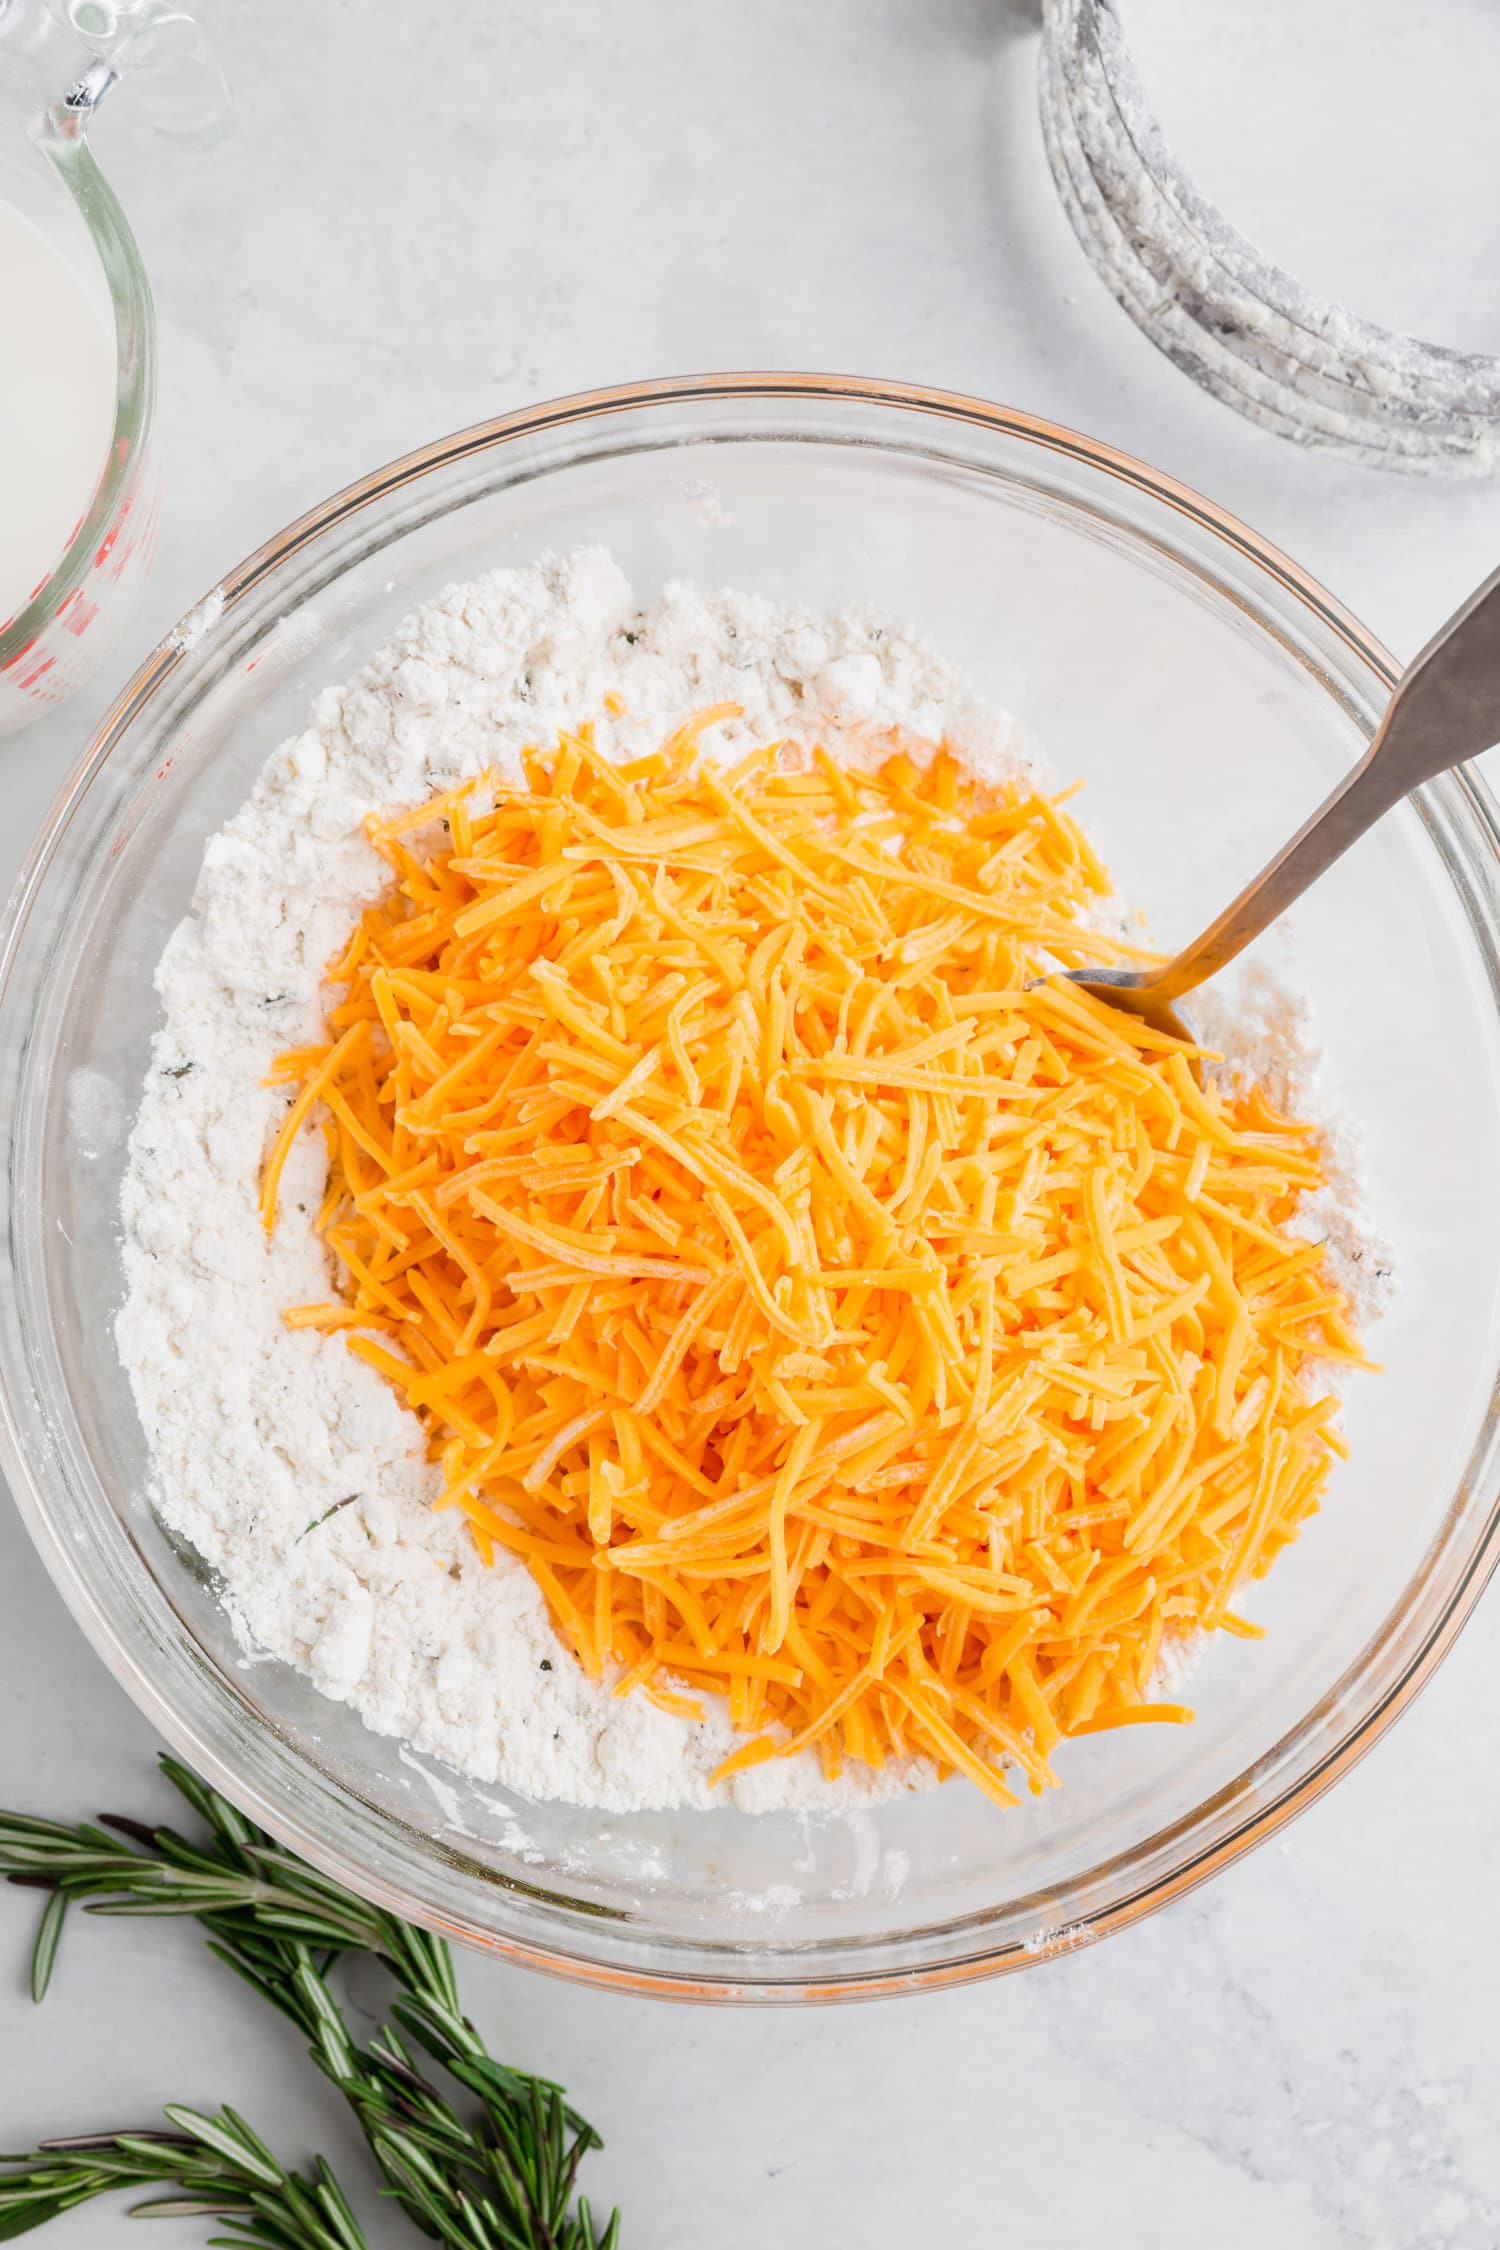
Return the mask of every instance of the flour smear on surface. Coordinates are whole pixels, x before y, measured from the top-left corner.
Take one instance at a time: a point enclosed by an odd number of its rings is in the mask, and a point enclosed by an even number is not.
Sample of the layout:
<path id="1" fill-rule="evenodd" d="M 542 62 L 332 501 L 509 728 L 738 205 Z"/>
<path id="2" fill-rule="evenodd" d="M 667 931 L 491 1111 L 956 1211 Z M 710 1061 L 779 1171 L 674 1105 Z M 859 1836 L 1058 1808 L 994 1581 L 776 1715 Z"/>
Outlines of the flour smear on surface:
<path id="1" fill-rule="evenodd" d="M 330 1294 L 330 1257 L 312 1228 L 327 1164 L 319 1130 L 301 1135 L 283 1175 L 280 1221 L 268 1250 L 256 1206 L 260 1169 L 288 1095 L 261 1082 L 281 1048 L 322 1038 L 322 975 L 360 911 L 390 879 L 363 832 L 367 813 L 411 806 L 491 767 L 520 780 L 519 751 L 591 719 L 606 755 L 635 757 L 703 705 L 732 701 L 745 715 L 710 731 L 704 750 L 728 760 L 768 738 L 821 739 L 855 756 L 861 736 L 889 730 L 950 743 L 992 777 L 1022 770 L 1012 730 L 933 649 L 868 611 L 824 615 L 675 585 L 643 611 L 609 556 L 592 549 L 450 589 L 408 621 L 352 685 L 323 693 L 307 730 L 273 755 L 246 805 L 208 845 L 191 912 L 169 941 L 156 976 L 164 1017 L 134 1128 L 122 1200 L 126 1294 L 116 1333 L 153 1459 L 152 1501 L 216 1572 L 244 1645 L 290 1662 L 376 1729 L 523 1796 L 622 1810 L 734 1803 L 751 1810 L 865 1804 L 932 1781 L 923 1760 L 877 1773 L 854 1762 L 830 1784 L 812 1753 L 755 1767 L 711 1793 L 707 1777 L 738 1739 L 710 1698 L 701 1724 L 591 1682 L 553 1632 L 538 1588 L 517 1556 L 481 1565 L 458 1511 L 432 1512 L 439 1483 L 417 1419 L 339 1337 L 286 1329 L 282 1309 Z"/>

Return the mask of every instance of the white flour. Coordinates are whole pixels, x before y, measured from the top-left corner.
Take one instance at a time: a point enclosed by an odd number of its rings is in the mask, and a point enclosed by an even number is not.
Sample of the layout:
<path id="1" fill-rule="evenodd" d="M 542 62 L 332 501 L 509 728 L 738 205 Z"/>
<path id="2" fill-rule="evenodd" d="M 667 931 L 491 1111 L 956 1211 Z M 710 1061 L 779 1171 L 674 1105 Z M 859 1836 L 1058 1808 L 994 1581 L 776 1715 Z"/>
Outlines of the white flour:
<path id="1" fill-rule="evenodd" d="M 533 1579 L 515 1558 L 483 1568 L 455 1515 L 435 1515 L 421 1429 L 379 1375 L 334 1339 L 286 1330 L 281 1308 L 329 1294 L 328 1258 L 306 1220 L 321 1195 L 322 1139 L 305 1134 L 287 1170 L 282 1221 L 268 1255 L 256 1210 L 257 1174 L 287 1097 L 260 1084 L 277 1050 L 321 1035 L 320 977 L 355 915 L 389 878 L 361 829 L 368 810 L 411 804 L 592 717 L 605 750 L 631 757 L 705 703 L 738 701 L 746 717 L 709 741 L 727 757 L 767 737 L 889 727 L 958 743 L 976 768 L 1014 771 L 1007 721 L 981 705 L 937 653 L 866 613 L 819 616 L 737 594 L 710 598 L 679 586 L 642 614 L 612 560 L 595 550 L 450 590 L 409 621 L 353 685 L 321 696 L 310 729 L 273 756 L 244 809 L 208 844 L 192 913 L 170 940 L 156 977 L 165 1015 L 133 1134 L 122 1202 L 127 1293 L 117 1333 L 153 1458 L 156 1506 L 222 1576 L 225 1600 L 247 1644 L 293 1663 L 376 1728 L 523 1795 L 619 1809 L 709 1804 L 707 1776 L 738 1739 L 717 1712 L 699 1726 L 594 1685 L 555 1637 Z M 867 1803 L 929 1780 L 925 1763 L 882 1775 L 853 1766 L 831 1787 L 810 1753 L 738 1776 L 727 1792 L 746 1808 Z M 612 690 L 631 716 L 611 726 L 599 718 Z"/>
<path id="2" fill-rule="evenodd" d="M 1255 1081 L 1283 1113 L 1315 1121 L 1319 1127 L 1326 1186 L 1303 1197 L 1290 1231 L 1322 1242 L 1328 1273 L 1350 1302 L 1357 1326 L 1364 1330 L 1384 1311 L 1393 1293 L 1393 1252 L 1374 1230 L 1357 1139 L 1330 1085 L 1310 1003 L 1258 966 L 1217 982 L 1186 1001 L 1198 1039 L 1226 1054 L 1218 1074 L 1229 1081 Z"/>
<path id="3" fill-rule="evenodd" d="M 281 1309 L 330 1293 L 329 1259 L 306 1216 L 320 1201 L 325 1157 L 318 1132 L 304 1133 L 284 1173 L 280 1222 L 268 1253 L 255 1203 L 262 1157 L 288 1097 L 260 1083 L 280 1048 L 322 1036 L 320 978 L 360 908 L 385 888 L 388 872 L 362 834 L 368 811 L 412 804 L 590 718 L 608 755 L 634 756 L 703 704 L 733 700 L 746 714 L 705 745 L 726 757 L 773 735 L 844 737 L 861 726 L 952 740 L 976 768 L 998 775 L 1022 764 L 1010 729 L 933 650 L 868 612 L 795 612 L 758 598 L 673 588 L 643 613 L 611 559 L 596 549 L 449 590 L 407 623 L 353 684 L 320 697 L 309 729 L 273 755 L 246 805 L 207 846 L 192 912 L 172 936 L 156 976 L 164 1013 L 131 1143 L 122 1203 L 126 1297 L 116 1331 L 153 1459 L 155 1505 L 221 1576 L 225 1602 L 247 1647 L 289 1661 L 378 1730 L 521 1795 L 620 1810 L 708 1805 L 708 1775 L 737 1739 L 716 1709 L 699 1725 L 591 1683 L 554 1634 L 537 1587 L 518 1557 L 481 1566 L 456 1513 L 434 1514 L 422 1429 L 380 1376 L 334 1337 L 287 1330 Z M 855 1764 L 830 1785 L 811 1754 L 756 1767 L 714 1795 L 750 1809 L 861 1804 L 931 1783 L 925 1761 L 879 1774 Z M 629 719 L 601 719 L 609 694 L 620 697 Z"/>

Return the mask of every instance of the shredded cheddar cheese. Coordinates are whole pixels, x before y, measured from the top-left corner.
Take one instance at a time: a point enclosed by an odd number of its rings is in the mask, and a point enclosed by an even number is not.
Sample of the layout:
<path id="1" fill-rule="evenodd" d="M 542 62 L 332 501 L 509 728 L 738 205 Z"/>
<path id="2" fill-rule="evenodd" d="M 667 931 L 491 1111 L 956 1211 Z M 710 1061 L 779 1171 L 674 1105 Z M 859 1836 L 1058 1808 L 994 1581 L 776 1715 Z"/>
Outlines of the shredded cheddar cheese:
<path id="1" fill-rule="evenodd" d="M 873 773 L 768 746 L 729 771 L 697 755 L 715 708 L 633 765 L 611 766 L 586 730 L 528 758 L 526 789 L 479 783 L 368 828 L 394 879 L 334 965 L 328 1044 L 281 1057 L 276 1079 L 297 1089 L 263 1174 L 268 1233 L 287 1151 L 310 1115 L 322 1116 L 331 1166 L 317 1227 L 338 1260 L 345 1301 L 288 1309 L 291 1325 L 339 1333 L 417 1413 L 481 1556 L 522 1555 L 581 1665 L 688 1714 L 718 1694 L 746 1739 L 719 1774 L 815 1745 L 827 1771 L 919 1752 L 1010 1804 L 1006 1775 L 1045 1788 L 1060 1738 L 1192 1713 L 1150 1695 L 1164 1643 L 1199 1630 L 1253 1633 L 1231 1605 L 1315 1510 L 1338 1439 L 1333 1402 L 1305 1385 L 1310 1360 L 1362 1362 L 1342 1301 L 1287 1220 L 1321 1174 L 1315 1137 L 1268 1106 L 1200 1083 L 1193 1052 L 1045 972 L 1126 951 L 1087 924 L 1105 872 L 1058 802 L 974 780 L 950 754 L 897 750 Z"/>

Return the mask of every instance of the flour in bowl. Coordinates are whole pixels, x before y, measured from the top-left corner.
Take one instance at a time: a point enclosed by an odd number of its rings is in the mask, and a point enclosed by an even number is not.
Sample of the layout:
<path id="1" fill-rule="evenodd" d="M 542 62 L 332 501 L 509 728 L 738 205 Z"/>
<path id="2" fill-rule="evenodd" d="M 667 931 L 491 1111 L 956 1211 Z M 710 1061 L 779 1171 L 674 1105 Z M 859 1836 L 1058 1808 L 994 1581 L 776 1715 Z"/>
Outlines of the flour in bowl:
<path id="1" fill-rule="evenodd" d="M 333 1337 L 288 1331 L 282 1308 L 328 1294 L 327 1254 L 310 1226 L 281 1225 L 268 1252 L 256 1208 L 259 1170 L 287 1097 L 262 1082 L 280 1049 L 321 1037 L 320 980 L 359 912 L 389 877 L 362 830 L 367 812 L 414 804 L 489 767 L 518 769 L 521 748 L 593 719 L 611 755 L 636 756 L 701 706 L 732 700 L 745 716 L 715 731 L 710 747 L 728 758 L 774 736 L 834 738 L 860 727 L 949 740 L 988 774 L 1019 770 L 1009 721 L 982 705 L 935 650 L 869 612 L 817 615 L 751 596 L 672 588 L 643 611 L 611 558 L 594 549 L 449 589 L 407 622 L 354 683 L 321 696 L 308 729 L 273 755 L 247 804 L 207 846 L 191 913 L 170 939 L 156 977 L 164 1018 L 133 1133 L 122 1201 L 126 1295 L 117 1334 L 154 1462 L 154 1505 L 215 1570 L 245 1643 L 294 1664 L 378 1730 L 527 1796 L 617 1809 L 737 1803 L 751 1809 L 869 1802 L 931 1780 L 922 1761 L 879 1772 L 852 1764 L 830 1785 L 812 1753 L 762 1766 L 709 1792 L 708 1777 L 738 1739 L 718 1712 L 699 1725 L 592 1683 L 554 1633 L 535 1582 L 517 1557 L 482 1566 L 458 1517 L 429 1509 L 440 1478 L 424 1457 L 423 1432 L 380 1375 Z M 282 1187 L 288 1213 L 316 1211 L 325 1167 L 320 1135 L 300 1139 Z M 601 719 L 609 696 L 629 718 Z"/>
<path id="2" fill-rule="evenodd" d="M 592 720 L 605 756 L 632 759 L 707 705 L 736 709 L 703 737 L 708 755 L 729 760 L 772 739 L 820 742 L 850 756 L 886 734 L 948 743 L 987 778 L 1022 773 L 1015 735 L 932 650 L 870 613 L 797 613 L 757 598 L 672 589 L 643 611 L 608 556 L 594 550 L 451 590 L 407 623 L 352 687 L 323 695 L 309 729 L 274 755 L 246 806 L 208 846 L 192 912 L 170 941 L 157 976 L 165 1017 L 134 1130 L 123 1200 L 127 1294 L 117 1333 L 152 1454 L 156 1505 L 217 1572 L 245 1644 L 293 1663 L 377 1729 L 524 1795 L 620 1810 L 733 1801 L 749 1809 L 860 1803 L 931 1782 L 932 1767 L 912 1758 L 876 1771 L 854 1758 L 831 1783 L 812 1754 L 752 1766 L 711 1792 L 709 1776 L 738 1743 L 722 1706 L 691 1720 L 593 1682 L 551 1628 L 537 1583 L 517 1556 L 482 1563 L 459 1512 L 433 1509 L 443 1474 L 428 1462 L 422 1423 L 340 1335 L 286 1327 L 284 1311 L 326 1300 L 337 1283 L 314 1220 L 324 1195 L 327 1149 L 315 1124 L 296 1136 L 280 1184 L 280 1221 L 267 1248 L 257 1189 L 288 1094 L 264 1082 L 279 1052 L 323 1041 L 326 966 L 392 877 L 365 834 L 365 816 L 411 808 L 490 769 L 521 782 L 520 751 Z M 967 1202 L 949 1208 L 944 1234 L 974 1232 Z M 847 1013 L 851 988 L 838 981 L 829 1008 Z M 938 937 L 953 916 L 939 885 Z"/>

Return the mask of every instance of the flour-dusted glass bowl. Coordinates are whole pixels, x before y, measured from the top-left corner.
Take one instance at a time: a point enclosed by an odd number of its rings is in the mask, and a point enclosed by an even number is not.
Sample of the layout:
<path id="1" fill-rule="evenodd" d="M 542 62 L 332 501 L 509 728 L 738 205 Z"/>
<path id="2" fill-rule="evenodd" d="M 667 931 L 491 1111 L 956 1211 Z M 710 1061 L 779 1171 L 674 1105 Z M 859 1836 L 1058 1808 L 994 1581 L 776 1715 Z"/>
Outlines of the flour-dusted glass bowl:
<path id="1" fill-rule="evenodd" d="M 1190 934 L 1362 752 L 1395 674 L 1388 658 L 1313 582 L 1241 526 L 1166 478 L 1072 433 L 972 400 L 853 381 L 776 376 L 707 378 L 594 394 L 487 423 L 392 464 L 306 516 L 230 576 L 124 689 L 55 806 L 9 903 L 0 955 L 0 1141 L 8 1219 L 0 1284 L 0 1387 L 4 1464 L 40 1550 L 84 1630 L 141 1706 L 197 1769 L 307 1857 L 386 1906 L 529 1963 L 630 1990 L 745 1999 L 890 1992 L 1019 1966 L 1127 1923 L 1231 1860 L 1316 1797 L 1413 1697 L 1470 1610 L 1498 1552 L 1495 1380 L 1500 1356 L 1500 887 L 1495 810 L 1479 781 L 1456 773 L 1389 818 L 1298 909 L 1297 956 L 1344 1100 L 1361 1123 L 1373 1201 L 1398 1250 L 1401 1290 L 1375 1341 L 1387 1373 L 1358 1382 L 1346 1413 L 1351 1452 L 1320 1515 L 1256 1596 L 1266 1642 L 1216 1641 L 1191 1685 L 1197 1724 L 1091 1737 L 1061 1750 L 1062 1791 L 1002 1813 L 963 1783 L 852 1816 L 612 1815 L 511 1799 L 380 1737 L 289 1669 L 240 1649 L 205 1571 L 151 1513 L 146 1448 L 111 1336 L 121 1285 L 116 1211 L 125 1142 L 158 1016 L 151 971 L 190 896 L 204 845 L 322 686 L 351 674 L 405 613 L 449 581 L 589 541 L 608 542 L 647 598 L 673 575 L 811 604 L 871 601 L 926 631 L 1047 748 L 1059 777 L 1086 782 L 1082 811 L 1124 887 L 1172 944 Z"/>

